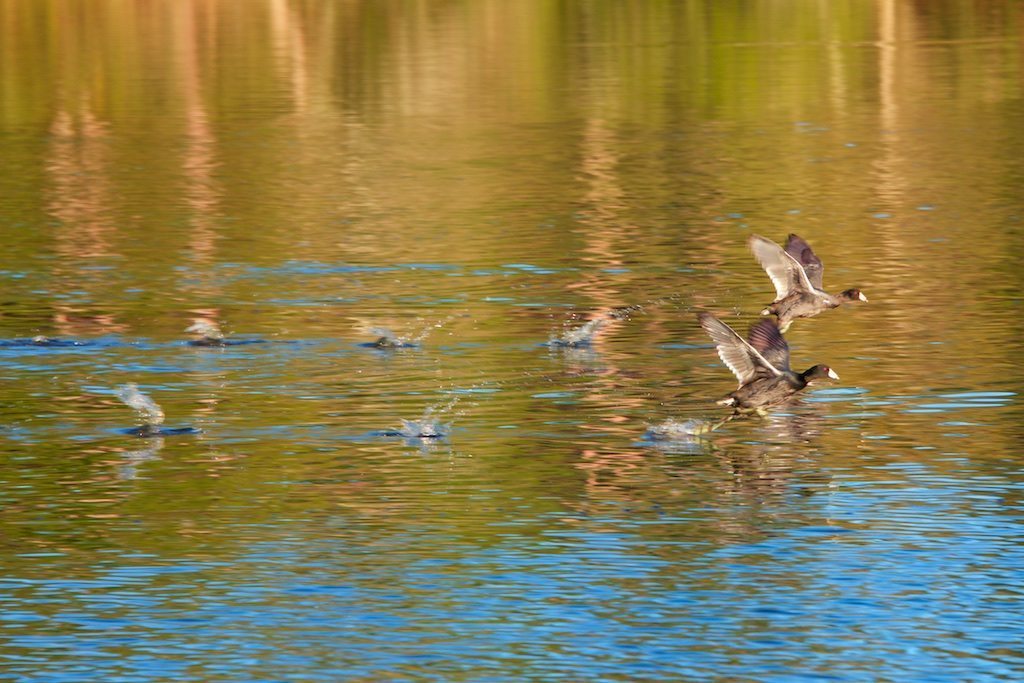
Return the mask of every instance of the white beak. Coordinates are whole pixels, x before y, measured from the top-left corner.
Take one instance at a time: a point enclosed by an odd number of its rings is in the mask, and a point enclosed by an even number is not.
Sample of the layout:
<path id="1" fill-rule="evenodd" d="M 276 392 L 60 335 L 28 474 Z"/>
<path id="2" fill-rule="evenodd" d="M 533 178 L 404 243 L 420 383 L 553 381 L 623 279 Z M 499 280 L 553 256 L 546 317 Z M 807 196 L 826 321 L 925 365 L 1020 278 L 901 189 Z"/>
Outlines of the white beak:
<path id="1" fill-rule="evenodd" d="M 829 369 L 827 374 L 829 378 L 833 379 L 834 380 L 839 380 L 839 377 L 837 373 L 836 373 L 831 369 Z"/>
<path id="2" fill-rule="evenodd" d="M 864 302 L 868 302 L 868 298 L 862 293 L 859 293 L 859 299 Z"/>

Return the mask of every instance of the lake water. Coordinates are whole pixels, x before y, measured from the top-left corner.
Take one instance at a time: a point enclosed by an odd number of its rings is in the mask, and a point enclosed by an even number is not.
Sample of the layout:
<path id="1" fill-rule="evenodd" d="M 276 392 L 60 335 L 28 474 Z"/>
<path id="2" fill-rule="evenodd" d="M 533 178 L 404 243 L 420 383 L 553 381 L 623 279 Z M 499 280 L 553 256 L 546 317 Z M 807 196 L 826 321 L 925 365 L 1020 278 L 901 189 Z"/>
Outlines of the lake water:
<path id="1" fill-rule="evenodd" d="M 510 0 L 389 2 L 268 0 L 83 3 L 70 0 L 0 1 L 0 285 L 0 678 L 12 681 L 665 681 L 1016 681 L 1024 678 L 1023 284 L 1024 273 L 1024 10 L 1018 2 L 777 1 L 641 3 Z M 826 362 L 842 377 L 762 419 L 736 419 L 704 439 L 650 439 L 649 428 L 724 417 L 714 400 L 736 387 L 694 316 L 709 309 L 743 332 L 774 292 L 744 243 L 753 232 L 782 242 L 790 231 L 805 236 L 824 260 L 826 289 L 861 288 L 871 300 L 796 322 L 787 334 L 795 368 Z M 168 434 L 143 439 L 128 433 L 140 423 L 116 393 L 130 382 L 164 409 Z M 199 319 L 222 325 L 231 346 L 191 347 L 185 329 Z M 608 320 L 582 349 L 546 343 L 595 319 Z M 409 345 L 374 349 L 383 329 Z M 425 425 L 442 437 L 414 436 Z"/>

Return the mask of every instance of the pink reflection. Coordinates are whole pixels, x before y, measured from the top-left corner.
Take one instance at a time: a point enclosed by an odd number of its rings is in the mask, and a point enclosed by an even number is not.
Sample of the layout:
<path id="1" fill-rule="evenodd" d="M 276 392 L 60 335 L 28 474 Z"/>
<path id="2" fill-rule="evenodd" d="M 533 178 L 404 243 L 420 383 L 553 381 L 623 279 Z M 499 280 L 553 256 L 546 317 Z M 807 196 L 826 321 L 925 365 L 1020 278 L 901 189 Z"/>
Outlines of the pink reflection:
<path id="1" fill-rule="evenodd" d="M 72 260 L 95 258 L 111 255 L 110 238 L 114 230 L 111 217 L 113 192 L 108 174 L 110 165 L 109 126 L 97 118 L 90 109 L 90 97 L 87 92 L 82 98 L 78 110 L 74 113 L 65 106 L 59 108 L 50 125 L 51 140 L 47 154 L 45 167 L 48 175 L 49 189 L 46 210 L 61 224 L 56 233 L 56 249 L 60 255 Z"/>
<path id="2" fill-rule="evenodd" d="M 74 109 L 61 102 L 50 124 L 50 142 L 46 155 L 47 190 L 46 211 L 59 223 L 54 232 L 54 248 L 59 256 L 54 267 L 58 282 L 81 282 L 86 276 L 79 266 L 87 261 L 116 255 L 111 244 L 117 232 L 113 219 L 115 193 L 109 175 L 112 168 L 109 124 L 99 120 L 92 110 L 90 93 L 85 92 Z M 98 313 L 65 303 L 53 303 L 53 326 L 58 335 L 75 336 L 120 332 L 127 329 L 109 313 Z"/>
<path id="3" fill-rule="evenodd" d="M 209 16 L 197 13 L 194 8 L 183 2 L 179 7 L 180 14 L 181 91 L 184 108 L 186 147 L 182 162 L 182 170 L 185 180 L 184 199 L 191 210 L 189 240 L 190 250 L 198 264 L 209 264 L 215 256 L 218 236 L 213 223 L 221 202 L 221 187 L 213 176 L 219 164 L 216 154 L 216 141 L 203 98 L 203 83 L 200 65 L 199 24 L 210 20 Z"/>

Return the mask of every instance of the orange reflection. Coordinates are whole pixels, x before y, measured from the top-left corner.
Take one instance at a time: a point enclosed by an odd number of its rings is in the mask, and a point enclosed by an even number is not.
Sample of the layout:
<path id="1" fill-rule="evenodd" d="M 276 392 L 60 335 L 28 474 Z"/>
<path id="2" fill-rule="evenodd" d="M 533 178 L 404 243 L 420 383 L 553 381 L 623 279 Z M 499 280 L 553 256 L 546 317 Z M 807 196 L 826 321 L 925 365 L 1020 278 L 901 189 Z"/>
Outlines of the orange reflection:
<path id="1" fill-rule="evenodd" d="M 182 170 L 185 180 L 184 197 L 191 210 L 189 240 L 189 248 L 198 266 L 210 265 L 215 255 L 216 244 L 219 237 L 213 224 L 220 202 L 221 188 L 213 176 L 219 164 L 216 155 L 216 141 L 203 98 L 203 80 L 199 61 L 201 48 L 199 34 L 211 17 L 196 11 L 196 7 L 183 2 L 178 6 L 179 46 L 181 69 L 181 90 L 184 114 L 186 146 L 182 162 Z"/>
<path id="2" fill-rule="evenodd" d="M 56 251 L 69 262 L 110 255 L 110 238 L 114 228 L 111 220 L 113 192 L 108 174 L 109 160 L 109 126 L 97 118 L 91 110 L 90 97 L 86 93 L 74 110 L 64 105 L 57 110 L 50 127 L 51 140 L 45 165 L 49 180 L 47 211 L 61 224 L 56 233 Z"/>
<path id="3" fill-rule="evenodd" d="M 112 240 L 117 234 L 113 219 L 115 193 L 109 175 L 111 163 L 109 126 L 93 113 L 90 94 L 86 91 L 73 107 L 62 100 L 50 125 L 50 143 L 47 150 L 45 164 L 48 182 L 46 208 L 60 226 L 54 231 L 54 249 L 60 256 L 54 267 L 58 282 L 77 284 L 87 277 L 81 267 L 89 260 L 113 255 Z M 58 334 L 72 336 L 123 331 L 126 327 L 116 321 L 113 314 L 92 312 L 63 302 L 55 302 L 53 306 L 53 325 Z"/>

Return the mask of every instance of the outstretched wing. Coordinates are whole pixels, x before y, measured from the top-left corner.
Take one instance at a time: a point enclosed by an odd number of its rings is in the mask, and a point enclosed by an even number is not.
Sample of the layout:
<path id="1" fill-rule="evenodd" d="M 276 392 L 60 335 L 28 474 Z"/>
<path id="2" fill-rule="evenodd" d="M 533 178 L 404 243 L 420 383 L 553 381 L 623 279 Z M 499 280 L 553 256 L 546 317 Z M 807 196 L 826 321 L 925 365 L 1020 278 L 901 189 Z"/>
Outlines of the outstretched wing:
<path id="1" fill-rule="evenodd" d="M 759 376 L 779 376 L 783 372 L 766 359 L 759 351 L 733 331 L 731 327 L 706 312 L 702 312 L 697 315 L 701 325 L 716 345 L 718 353 L 721 359 L 737 378 L 741 387 Z"/>
<path id="2" fill-rule="evenodd" d="M 751 235 L 747 241 L 755 257 L 765 270 L 772 281 L 777 293 L 776 300 L 782 299 L 794 291 L 813 291 L 814 288 L 800 263 L 773 241 L 758 235 Z"/>
<path id="3" fill-rule="evenodd" d="M 777 322 L 772 319 L 766 318 L 760 320 L 751 327 L 748 336 L 749 344 L 770 364 L 775 368 L 784 372 L 789 370 L 789 350 L 788 345 L 780 331 Z"/>
<path id="4" fill-rule="evenodd" d="M 818 289 L 823 289 L 823 264 L 806 241 L 797 235 L 790 233 L 784 250 L 797 261 L 803 268 L 811 285 Z"/>

